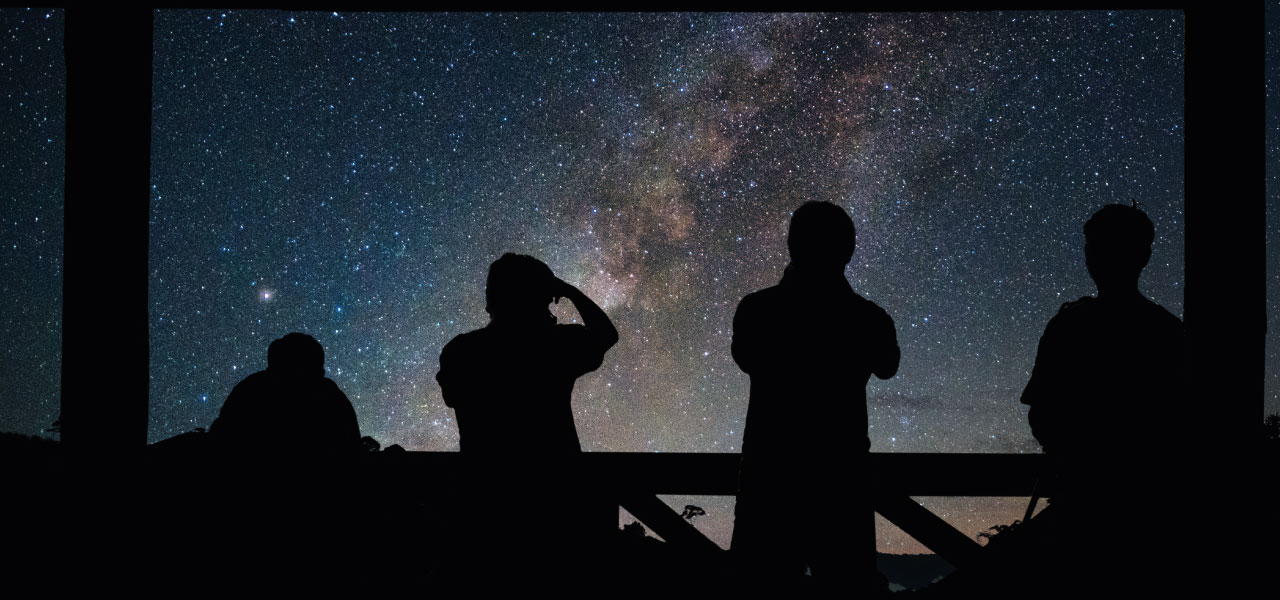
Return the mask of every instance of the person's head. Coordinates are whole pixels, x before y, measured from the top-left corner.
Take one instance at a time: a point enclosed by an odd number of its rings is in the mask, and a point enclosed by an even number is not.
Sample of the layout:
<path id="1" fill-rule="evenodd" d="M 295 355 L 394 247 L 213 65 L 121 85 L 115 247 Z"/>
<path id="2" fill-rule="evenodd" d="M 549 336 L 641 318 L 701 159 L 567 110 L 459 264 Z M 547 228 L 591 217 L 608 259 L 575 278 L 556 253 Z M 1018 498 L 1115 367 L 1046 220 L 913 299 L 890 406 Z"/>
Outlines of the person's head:
<path id="1" fill-rule="evenodd" d="M 1136 287 L 1141 271 L 1146 265 L 1151 255 L 1151 248 L 1154 237 L 1154 228 L 1150 219 L 1141 211 L 1133 207 L 1111 203 L 1095 213 L 1084 225 L 1086 266 L 1100 291 Z"/>
<path id="2" fill-rule="evenodd" d="M 487 312 L 494 318 L 509 318 L 519 320 L 544 318 L 550 315 L 548 306 L 552 300 L 551 285 L 555 278 L 551 270 L 545 263 L 531 256 L 507 253 L 490 265 L 485 291 Z"/>
<path id="3" fill-rule="evenodd" d="M 829 202 L 810 201 L 805 203 L 794 212 L 790 224 L 787 242 L 792 264 L 808 267 L 842 269 L 851 260 L 855 246 L 855 225 L 843 208 Z"/>
<path id="4" fill-rule="evenodd" d="M 308 335 L 294 332 L 274 341 L 268 347 L 268 371 L 283 374 L 309 376 L 324 376 L 324 350 L 320 343 L 314 338 Z"/>

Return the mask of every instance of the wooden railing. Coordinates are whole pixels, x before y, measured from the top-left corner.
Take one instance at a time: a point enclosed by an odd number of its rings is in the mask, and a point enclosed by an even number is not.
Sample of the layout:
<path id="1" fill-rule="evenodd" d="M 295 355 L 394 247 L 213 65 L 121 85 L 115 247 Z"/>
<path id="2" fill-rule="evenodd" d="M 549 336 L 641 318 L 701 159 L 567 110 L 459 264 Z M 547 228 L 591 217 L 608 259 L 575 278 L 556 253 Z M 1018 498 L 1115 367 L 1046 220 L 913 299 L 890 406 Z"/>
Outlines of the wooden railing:
<path id="1" fill-rule="evenodd" d="M 872 453 L 870 462 L 874 476 L 870 491 L 877 512 L 955 566 L 961 569 L 981 562 L 981 545 L 914 501 L 911 496 L 1010 497 L 1048 496 L 1052 491 L 1040 477 L 1046 456 L 1038 454 L 970 454 Z M 737 492 L 740 454 L 716 453 L 585 453 L 585 468 L 617 492 L 618 504 L 669 543 L 694 553 L 718 553 L 722 550 L 656 496 L 660 494 L 735 496 Z M 457 473 L 462 455 L 451 452 L 382 453 L 369 457 L 377 468 L 390 468 L 399 472 L 434 473 L 436 481 Z"/>

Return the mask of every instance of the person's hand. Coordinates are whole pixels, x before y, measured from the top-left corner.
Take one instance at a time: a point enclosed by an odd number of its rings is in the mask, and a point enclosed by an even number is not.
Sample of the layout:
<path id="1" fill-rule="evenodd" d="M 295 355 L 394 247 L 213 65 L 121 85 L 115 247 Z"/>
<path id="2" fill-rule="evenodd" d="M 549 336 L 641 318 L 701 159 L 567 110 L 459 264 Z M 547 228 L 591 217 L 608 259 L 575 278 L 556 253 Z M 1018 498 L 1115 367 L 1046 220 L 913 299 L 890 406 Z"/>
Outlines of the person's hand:
<path id="1" fill-rule="evenodd" d="M 558 278 L 553 276 L 550 286 L 550 291 L 554 302 L 557 303 L 561 298 L 569 295 L 577 289 L 570 284 Z"/>

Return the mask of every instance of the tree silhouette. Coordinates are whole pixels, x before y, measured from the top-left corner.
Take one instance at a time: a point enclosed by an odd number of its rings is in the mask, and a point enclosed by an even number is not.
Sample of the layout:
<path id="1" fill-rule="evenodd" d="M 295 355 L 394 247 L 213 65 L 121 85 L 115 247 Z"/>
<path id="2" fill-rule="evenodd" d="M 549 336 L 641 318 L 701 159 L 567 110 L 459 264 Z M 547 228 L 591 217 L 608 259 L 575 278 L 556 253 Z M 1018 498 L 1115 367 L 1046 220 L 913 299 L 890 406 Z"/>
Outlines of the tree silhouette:
<path id="1" fill-rule="evenodd" d="M 637 522 L 633 522 L 625 525 L 621 528 L 622 535 L 627 538 L 633 538 L 637 539 L 646 537 L 646 530 L 644 526 Z"/>
<path id="2" fill-rule="evenodd" d="M 1280 414 L 1270 414 L 1265 417 L 1263 427 L 1264 435 L 1266 440 L 1271 442 L 1280 441 Z"/>
<path id="3" fill-rule="evenodd" d="M 998 524 L 991 527 L 986 531 L 980 532 L 975 537 L 979 540 L 986 539 L 988 547 L 996 540 L 997 536 L 1016 531 L 1016 528 L 1021 524 L 1021 520 L 1015 520 L 1012 524 L 1008 525 Z M 1002 541 L 1008 537 L 1008 536 L 1001 538 Z"/>
<path id="4" fill-rule="evenodd" d="M 706 515 L 706 511 L 700 507 L 693 505 L 686 505 L 681 516 L 692 523 L 695 517 Z"/>

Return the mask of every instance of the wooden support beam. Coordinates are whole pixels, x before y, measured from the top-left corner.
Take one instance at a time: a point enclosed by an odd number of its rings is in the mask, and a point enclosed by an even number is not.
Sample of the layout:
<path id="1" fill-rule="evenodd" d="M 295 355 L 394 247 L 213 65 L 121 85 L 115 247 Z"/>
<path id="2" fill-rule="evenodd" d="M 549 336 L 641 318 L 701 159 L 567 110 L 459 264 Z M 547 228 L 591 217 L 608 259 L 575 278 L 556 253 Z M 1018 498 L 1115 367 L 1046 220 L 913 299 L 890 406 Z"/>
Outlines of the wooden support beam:
<path id="1" fill-rule="evenodd" d="M 1035 485 L 1045 463 L 1043 454 L 871 453 L 871 467 L 878 475 L 881 489 L 899 491 L 910 496 L 1031 496 L 1034 491 L 1044 498 L 1053 495 L 1045 482 Z M 593 472 L 615 474 L 624 488 L 642 489 L 661 494 L 718 495 L 731 496 L 737 493 L 740 454 L 720 453 L 584 453 L 584 463 Z"/>
<path id="2" fill-rule="evenodd" d="M 619 501 L 624 508 L 666 541 L 675 547 L 690 553 L 716 555 L 724 552 L 720 547 L 710 540 L 652 493 L 625 493 Z"/>
<path id="3" fill-rule="evenodd" d="M 972 540 L 907 496 L 900 494 L 878 494 L 875 500 L 875 510 L 890 521 L 958 568 L 970 568 L 980 563 L 982 559 L 982 546 Z"/>
<path id="4" fill-rule="evenodd" d="M 1044 465 L 1044 455 L 982 454 L 882 453 L 871 454 L 872 465 L 878 474 L 875 510 L 957 567 L 971 567 L 982 560 L 982 546 L 909 498 L 913 496 L 1053 496 L 1045 481 L 1036 482 Z M 655 494 L 681 494 L 735 496 L 737 489 L 739 454 L 650 453 L 586 453 L 583 458 L 588 471 L 607 475 L 607 484 L 624 491 L 619 503 L 658 535 L 674 545 L 698 553 L 718 553 L 723 551 L 659 499 Z M 385 477 L 394 477 L 404 471 L 432 475 L 418 480 L 438 484 L 454 480 L 462 455 L 450 452 L 408 452 L 399 454 L 369 455 L 370 467 L 381 465 Z"/>

